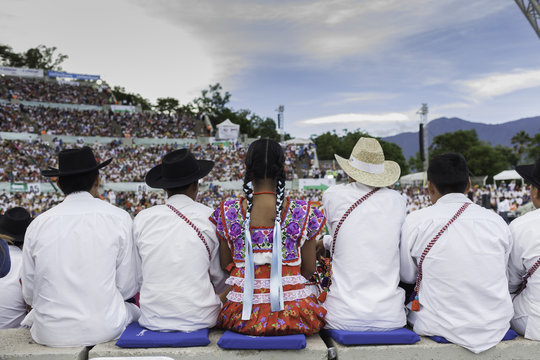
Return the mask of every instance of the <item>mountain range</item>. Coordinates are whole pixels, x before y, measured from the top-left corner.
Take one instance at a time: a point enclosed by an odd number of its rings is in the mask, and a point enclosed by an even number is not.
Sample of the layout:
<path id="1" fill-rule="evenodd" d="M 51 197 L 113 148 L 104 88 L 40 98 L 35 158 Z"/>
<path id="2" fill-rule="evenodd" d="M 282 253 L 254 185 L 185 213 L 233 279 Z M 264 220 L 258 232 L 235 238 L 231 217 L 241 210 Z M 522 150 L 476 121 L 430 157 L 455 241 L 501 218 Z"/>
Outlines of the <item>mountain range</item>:
<path id="1" fill-rule="evenodd" d="M 529 134 L 531 137 L 540 132 L 540 116 L 496 124 L 488 124 L 471 122 L 458 118 L 448 118 L 444 117 L 435 119 L 429 122 L 427 126 L 429 138 L 429 144 L 431 144 L 434 137 L 438 135 L 459 130 L 468 130 L 475 129 L 479 139 L 493 145 L 501 145 L 511 147 L 511 138 L 517 133 L 522 130 Z M 395 135 L 382 138 L 383 140 L 394 143 L 401 147 L 406 160 L 415 155 L 419 150 L 419 141 L 418 132 L 406 132 Z"/>

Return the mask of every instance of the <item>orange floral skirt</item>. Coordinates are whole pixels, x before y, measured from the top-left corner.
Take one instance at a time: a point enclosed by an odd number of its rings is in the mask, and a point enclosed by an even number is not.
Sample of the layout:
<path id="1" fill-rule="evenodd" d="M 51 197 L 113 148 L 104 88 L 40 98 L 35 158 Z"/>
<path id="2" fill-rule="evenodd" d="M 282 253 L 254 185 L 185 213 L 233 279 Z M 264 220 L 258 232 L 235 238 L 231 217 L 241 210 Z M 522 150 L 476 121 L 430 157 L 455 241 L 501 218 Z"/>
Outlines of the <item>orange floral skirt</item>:
<path id="1" fill-rule="evenodd" d="M 304 284 L 299 279 L 300 270 L 299 266 L 283 266 L 282 270 L 284 297 L 284 311 L 271 312 L 271 307 L 269 302 L 254 301 L 250 320 L 241 320 L 243 305 L 239 297 L 242 292 L 244 268 L 234 268 L 228 281 L 233 287 L 228 300 L 224 305 L 218 317 L 217 326 L 221 328 L 252 336 L 270 336 L 298 334 L 311 335 L 318 332 L 325 324 L 324 319 L 326 311 L 318 302 L 315 296 L 306 294 L 310 292 L 304 289 Z M 268 284 L 270 276 L 270 267 L 267 265 L 255 266 L 255 281 L 254 298 L 261 298 L 269 296 Z M 292 295 L 297 298 L 287 301 L 288 295 Z"/>

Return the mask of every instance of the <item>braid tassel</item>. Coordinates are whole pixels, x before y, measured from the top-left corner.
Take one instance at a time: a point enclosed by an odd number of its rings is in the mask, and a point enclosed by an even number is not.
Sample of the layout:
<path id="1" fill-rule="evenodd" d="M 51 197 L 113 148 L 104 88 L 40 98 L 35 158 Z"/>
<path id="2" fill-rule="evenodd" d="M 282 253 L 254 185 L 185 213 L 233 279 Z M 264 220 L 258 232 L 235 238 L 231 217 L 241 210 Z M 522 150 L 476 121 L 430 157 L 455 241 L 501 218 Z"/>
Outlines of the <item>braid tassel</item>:
<path id="1" fill-rule="evenodd" d="M 270 291 L 271 307 L 271 311 L 282 311 L 284 307 L 282 279 L 282 246 L 281 235 L 282 237 L 281 228 L 281 212 L 283 200 L 284 188 L 284 183 L 279 179 L 278 184 L 276 203 L 276 215 L 273 233 L 272 261 L 271 266 Z"/>
<path id="2" fill-rule="evenodd" d="M 242 320 L 250 320 L 252 311 L 254 287 L 254 266 L 253 253 L 250 230 L 250 215 L 253 204 L 253 187 L 251 182 L 248 182 L 244 187 L 248 204 L 246 214 L 246 219 L 244 223 L 245 244 L 245 252 L 246 256 L 244 266 L 245 267 L 243 297 Z"/>

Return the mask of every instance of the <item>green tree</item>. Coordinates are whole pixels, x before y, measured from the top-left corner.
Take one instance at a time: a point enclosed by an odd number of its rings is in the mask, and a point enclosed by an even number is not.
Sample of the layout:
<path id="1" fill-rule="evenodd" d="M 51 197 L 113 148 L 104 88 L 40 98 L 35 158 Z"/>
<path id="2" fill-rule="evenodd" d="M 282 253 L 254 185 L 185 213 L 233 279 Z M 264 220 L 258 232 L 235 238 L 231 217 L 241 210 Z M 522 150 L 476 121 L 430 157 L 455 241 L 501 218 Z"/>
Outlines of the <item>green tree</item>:
<path id="1" fill-rule="evenodd" d="M 225 106 L 230 102 L 231 93 L 225 91 L 224 93 L 222 87 L 218 82 L 201 91 L 201 95 L 193 100 L 193 103 L 199 111 L 206 111 L 209 115 L 213 125 L 217 125 L 229 117 L 226 116 L 227 110 L 233 111 Z"/>
<path id="2" fill-rule="evenodd" d="M 61 65 L 69 56 L 61 53 L 55 54 L 57 47 L 47 47 L 44 45 L 40 45 L 35 48 L 28 49 L 24 54 L 24 57 L 26 62 L 26 66 L 30 68 L 49 70 L 56 70 L 58 71 L 62 70 Z"/>
<path id="3" fill-rule="evenodd" d="M 17 53 L 9 46 L 0 44 L 0 63 L 5 66 L 24 67 L 47 70 L 62 70 L 61 65 L 68 57 L 66 54 L 56 53 L 57 49 L 56 47 L 48 47 L 44 45 L 39 45 L 35 48 L 31 48 L 22 53 Z"/>
<path id="4" fill-rule="evenodd" d="M 479 140 L 475 130 L 459 130 L 455 132 L 442 134 L 435 137 L 430 148 L 430 158 L 443 153 L 452 152 L 461 153 L 467 161 L 468 166 L 471 173 L 476 176 L 481 176 L 485 175 L 492 176 L 515 165 L 518 161 L 517 157 L 510 148 L 499 145 L 495 147 L 489 144 Z"/>
<path id="5" fill-rule="evenodd" d="M 537 160 L 536 159 L 540 158 L 540 133 L 536 133 L 531 139 L 526 149 L 528 162 L 534 162 Z"/>
<path id="6" fill-rule="evenodd" d="M 326 132 L 318 136 L 312 138 L 312 140 L 316 145 L 318 158 L 321 160 L 334 160 L 334 154 L 338 153 L 340 150 L 339 148 L 341 140 L 337 134 L 329 132 Z"/>
<path id="7" fill-rule="evenodd" d="M 15 53 L 10 46 L 6 45 L 0 44 L 0 64 L 4 66 L 21 67 L 25 66 L 25 59 L 23 55 L 18 53 Z"/>
<path id="8" fill-rule="evenodd" d="M 127 92 L 124 87 L 114 86 L 112 90 L 113 94 L 115 98 L 119 104 L 130 104 L 134 106 L 139 105 L 141 106 L 142 110 L 152 110 L 152 105 L 149 100 L 143 97 L 139 94 Z"/>
<path id="9" fill-rule="evenodd" d="M 262 138 L 269 138 L 278 141 L 280 140 L 280 136 L 276 129 L 276 124 L 272 118 L 267 118 L 264 120 L 258 125 L 257 130 L 257 135 L 261 137 Z"/>
<path id="10" fill-rule="evenodd" d="M 180 106 L 180 104 L 178 100 L 174 98 L 170 97 L 165 97 L 167 98 L 157 98 L 156 103 L 155 109 L 159 112 L 171 114 L 177 112 Z"/>
<path id="11" fill-rule="evenodd" d="M 423 172 L 424 170 L 424 163 L 421 159 L 420 152 L 416 152 L 416 155 L 413 157 L 409 157 L 408 161 L 408 165 L 409 171 L 419 172 Z"/>
<path id="12" fill-rule="evenodd" d="M 476 131 L 474 130 L 461 130 L 451 133 L 445 133 L 434 137 L 433 141 L 429 149 L 430 157 L 444 153 L 451 152 L 456 152 L 464 154 L 465 151 L 471 147 L 480 144 L 480 140 L 478 139 Z"/>
<path id="13" fill-rule="evenodd" d="M 523 130 L 521 130 L 521 131 L 517 133 L 511 138 L 511 142 L 512 146 L 518 157 L 518 161 L 521 162 L 522 159 L 525 152 L 526 152 L 528 143 L 531 141 L 531 137 Z"/>

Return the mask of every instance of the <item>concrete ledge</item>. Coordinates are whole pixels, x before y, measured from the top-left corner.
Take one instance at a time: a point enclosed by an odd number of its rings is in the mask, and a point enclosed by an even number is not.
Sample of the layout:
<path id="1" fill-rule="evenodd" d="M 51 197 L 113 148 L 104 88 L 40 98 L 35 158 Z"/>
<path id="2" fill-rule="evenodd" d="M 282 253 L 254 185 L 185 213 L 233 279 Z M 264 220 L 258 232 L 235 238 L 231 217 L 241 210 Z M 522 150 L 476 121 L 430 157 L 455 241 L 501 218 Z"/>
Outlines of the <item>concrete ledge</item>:
<path id="1" fill-rule="evenodd" d="M 421 337 L 421 341 L 413 345 L 389 345 L 367 346 L 344 346 L 333 342 L 338 354 L 339 360 L 354 359 L 371 359 L 375 360 L 390 359 L 410 360 L 417 359 L 457 360 L 478 359 L 538 359 L 540 352 L 540 342 L 532 341 L 519 337 L 513 340 L 500 342 L 497 346 L 479 354 L 475 354 L 459 346 L 452 344 L 439 344 L 426 337 Z"/>
<path id="2" fill-rule="evenodd" d="M 87 347 L 63 348 L 52 348 L 37 344 L 32 340 L 29 329 L 7 329 L 5 330 L 0 330 L 0 360 L 7 360 L 31 359 L 44 360 L 83 360 L 87 359 L 88 351 Z"/>
<path id="3" fill-rule="evenodd" d="M 122 358 L 143 357 L 156 360 L 189 358 L 194 359 L 218 358 L 222 360 L 251 359 L 271 359 L 282 360 L 291 358 L 298 359 L 327 359 L 328 349 L 320 337 L 315 335 L 307 338 L 306 348 L 302 350 L 267 350 L 263 351 L 249 350 L 222 350 L 217 345 L 217 341 L 223 332 L 215 330 L 210 332 L 211 344 L 205 347 L 183 348 L 160 348 L 124 349 L 114 346 L 115 342 L 111 342 L 97 345 L 89 351 L 86 347 L 72 348 L 52 348 L 37 344 L 32 340 L 28 329 L 0 330 L 0 360 L 15 360 L 26 359 L 49 360 L 80 360 L 104 358 L 115 360 Z M 397 359 L 401 360 L 418 359 L 459 360 L 476 359 L 538 359 L 540 352 L 540 342 L 532 341 L 519 337 L 514 340 L 502 342 L 495 347 L 489 350 L 477 355 L 454 344 L 439 344 L 425 337 L 421 337 L 421 341 L 413 345 L 344 346 L 337 344 L 332 344 L 336 350 L 339 360 L 352 359 L 371 359 L 376 360 Z"/>
<path id="4" fill-rule="evenodd" d="M 182 359 L 186 358 L 195 359 L 205 359 L 218 358 L 221 360 L 250 359 L 269 359 L 282 360 L 291 358 L 300 359 L 327 359 L 327 347 L 318 335 L 307 337 L 306 348 L 301 350 L 223 350 L 217 346 L 217 342 L 224 331 L 212 330 L 209 335 L 211 342 L 207 347 L 179 348 L 153 348 L 125 349 L 115 346 L 115 342 L 111 342 L 97 345 L 89 351 L 89 359 L 106 358 L 137 357 L 160 356 L 175 359 Z"/>

